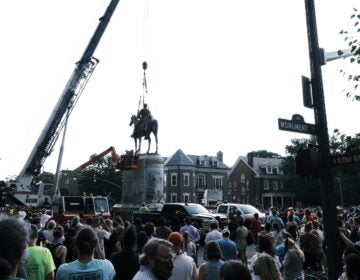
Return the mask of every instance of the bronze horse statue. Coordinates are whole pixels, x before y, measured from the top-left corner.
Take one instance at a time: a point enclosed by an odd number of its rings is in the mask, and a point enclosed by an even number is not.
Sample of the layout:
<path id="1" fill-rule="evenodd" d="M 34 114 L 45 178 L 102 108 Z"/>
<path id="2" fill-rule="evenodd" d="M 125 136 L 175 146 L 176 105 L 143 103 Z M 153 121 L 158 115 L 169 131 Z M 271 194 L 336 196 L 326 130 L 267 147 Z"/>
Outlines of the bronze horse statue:
<path id="1" fill-rule="evenodd" d="M 135 146 L 135 151 L 136 153 L 140 153 L 142 137 L 146 137 L 144 138 L 148 140 L 148 148 L 147 153 L 149 153 L 151 144 L 151 139 L 150 135 L 151 133 L 155 136 L 156 149 L 155 153 L 158 153 L 158 140 L 157 136 L 158 128 L 158 123 L 156 119 L 151 119 L 147 120 L 147 125 L 142 124 L 138 117 L 136 115 L 132 115 L 130 121 L 129 126 L 134 126 L 133 134 L 130 136 L 134 138 Z M 139 141 L 139 146 L 138 143 L 138 139 Z"/>

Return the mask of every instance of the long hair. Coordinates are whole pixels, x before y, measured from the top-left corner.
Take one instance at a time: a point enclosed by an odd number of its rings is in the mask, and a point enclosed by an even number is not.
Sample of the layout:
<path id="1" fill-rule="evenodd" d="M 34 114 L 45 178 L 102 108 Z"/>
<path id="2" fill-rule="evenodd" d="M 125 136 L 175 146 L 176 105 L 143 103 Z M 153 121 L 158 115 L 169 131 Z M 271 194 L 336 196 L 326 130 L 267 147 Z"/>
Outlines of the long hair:
<path id="1" fill-rule="evenodd" d="M 265 253 L 261 253 L 257 258 L 254 265 L 253 269 L 255 274 L 260 276 L 261 280 L 282 280 L 282 277 L 280 272 L 275 263 L 274 259 L 269 254 Z"/>

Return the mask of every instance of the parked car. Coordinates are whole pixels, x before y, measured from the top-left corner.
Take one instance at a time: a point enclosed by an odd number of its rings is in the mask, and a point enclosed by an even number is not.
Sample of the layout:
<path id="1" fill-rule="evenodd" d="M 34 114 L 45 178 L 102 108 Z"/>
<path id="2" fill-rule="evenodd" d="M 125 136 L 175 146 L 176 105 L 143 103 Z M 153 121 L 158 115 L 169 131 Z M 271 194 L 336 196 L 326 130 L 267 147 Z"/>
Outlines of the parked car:
<path id="1" fill-rule="evenodd" d="M 259 218 L 259 219 L 263 225 L 265 222 L 265 214 L 255 207 L 249 204 L 245 204 L 227 203 L 222 203 L 217 206 L 216 213 L 220 214 L 224 214 L 228 216 L 230 215 L 228 214 L 232 212 L 236 213 L 238 209 L 241 213 L 241 214 L 245 219 L 245 224 L 248 228 L 249 227 L 251 222 L 254 218 L 254 214 L 258 212 Z"/>

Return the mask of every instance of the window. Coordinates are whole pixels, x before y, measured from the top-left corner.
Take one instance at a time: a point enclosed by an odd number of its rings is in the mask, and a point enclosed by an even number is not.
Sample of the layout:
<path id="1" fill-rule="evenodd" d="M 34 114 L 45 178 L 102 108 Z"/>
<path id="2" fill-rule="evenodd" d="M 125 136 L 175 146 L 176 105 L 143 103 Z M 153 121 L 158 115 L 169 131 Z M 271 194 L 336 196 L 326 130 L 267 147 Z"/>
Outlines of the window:
<path id="1" fill-rule="evenodd" d="M 217 161 L 213 161 L 212 164 L 215 168 L 216 167 L 218 166 L 218 162 Z"/>
<path id="2" fill-rule="evenodd" d="M 245 195 L 246 193 L 246 188 L 244 187 L 242 187 L 241 190 L 242 195 Z"/>
<path id="3" fill-rule="evenodd" d="M 204 160 L 200 160 L 199 164 L 201 164 L 199 165 L 204 167 L 205 165 L 205 161 Z"/>
<path id="4" fill-rule="evenodd" d="M 280 189 L 284 189 L 284 181 L 281 180 L 279 185 Z"/>
<path id="5" fill-rule="evenodd" d="M 175 193 L 171 193 L 171 198 L 170 196 L 171 200 L 172 203 L 177 202 L 177 194 Z"/>
<path id="6" fill-rule="evenodd" d="M 171 186 L 177 186 L 177 175 L 178 174 L 175 173 L 171 174 Z"/>
<path id="7" fill-rule="evenodd" d="M 185 173 L 184 176 L 184 186 L 186 187 L 190 186 L 190 177 L 189 173 Z"/>
<path id="8" fill-rule="evenodd" d="M 198 175 L 196 178 L 196 186 L 197 188 L 201 188 L 201 189 L 205 188 L 206 184 L 205 180 L 205 176 L 203 175 Z"/>
<path id="9" fill-rule="evenodd" d="M 280 167 L 277 167 L 277 174 L 283 174 L 283 170 L 280 169 Z"/>
<path id="10" fill-rule="evenodd" d="M 184 202 L 190 202 L 190 194 L 188 193 L 183 193 L 183 196 Z"/>
<path id="11" fill-rule="evenodd" d="M 214 189 L 221 189 L 222 187 L 222 177 L 220 176 L 213 176 L 213 185 Z"/>
<path id="12" fill-rule="evenodd" d="M 272 169 L 271 165 L 267 165 L 266 168 L 266 173 L 271 174 L 272 174 Z"/>
<path id="13" fill-rule="evenodd" d="M 260 204 L 260 195 L 257 193 L 255 197 L 255 204 Z"/>
<path id="14" fill-rule="evenodd" d="M 246 189 L 249 190 L 250 188 L 250 184 L 249 180 L 246 180 Z"/>
<path id="15" fill-rule="evenodd" d="M 264 180 L 264 185 L 263 183 L 264 190 L 269 190 L 269 180 Z"/>
<path id="16" fill-rule="evenodd" d="M 246 179 L 244 174 L 241 174 L 241 182 L 244 183 Z"/>
<path id="17" fill-rule="evenodd" d="M 163 179 L 164 181 L 163 182 L 165 188 L 167 185 L 167 173 L 165 173 Z"/>
<path id="18" fill-rule="evenodd" d="M 276 190 L 274 191 L 278 190 L 278 181 L 274 180 L 276 181 L 273 181 L 272 186 L 273 184 L 273 190 Z"/>

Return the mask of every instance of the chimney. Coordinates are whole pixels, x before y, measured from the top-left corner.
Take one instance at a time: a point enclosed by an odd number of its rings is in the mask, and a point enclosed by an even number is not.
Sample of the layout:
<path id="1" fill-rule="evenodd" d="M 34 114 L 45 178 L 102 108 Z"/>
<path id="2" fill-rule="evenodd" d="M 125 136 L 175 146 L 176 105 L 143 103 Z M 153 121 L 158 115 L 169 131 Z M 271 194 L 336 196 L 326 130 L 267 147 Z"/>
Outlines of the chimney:
<path id="1" fill-rule="evenodd" d="M 248 153 L 247 156 L 247 160 L 250 167 L 253 167 L 253 163 L 254 165 L 253 160 L 253 153 Z"/>
<path id="2" fill-rule="evenodd" d="M 223 163 L 223 153 L 220 151 L 218 151 L 217 154 L 217 158 L 219 162 Z"/>

